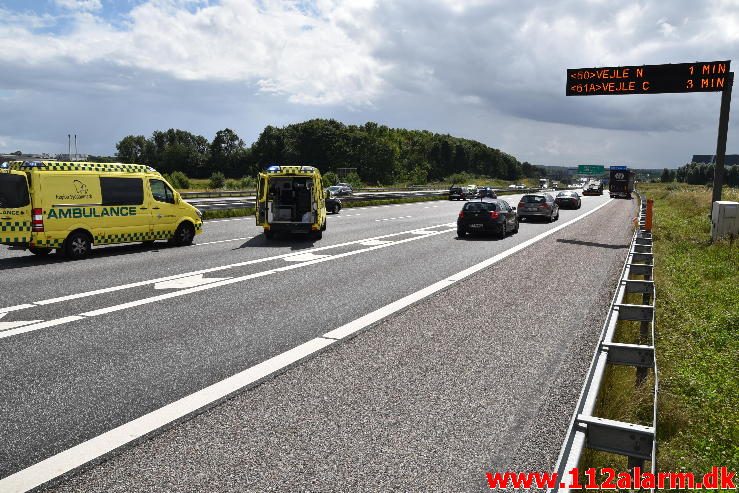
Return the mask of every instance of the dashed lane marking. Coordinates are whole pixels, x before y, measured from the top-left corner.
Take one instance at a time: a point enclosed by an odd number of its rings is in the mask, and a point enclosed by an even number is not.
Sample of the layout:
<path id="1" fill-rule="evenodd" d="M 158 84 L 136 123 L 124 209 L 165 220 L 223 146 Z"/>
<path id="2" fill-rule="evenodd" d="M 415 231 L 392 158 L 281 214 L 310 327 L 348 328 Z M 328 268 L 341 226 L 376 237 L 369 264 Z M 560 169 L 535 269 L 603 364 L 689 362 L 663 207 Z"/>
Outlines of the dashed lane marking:
<path id="1" fill-rule="evenodd" d="M 338 341 L 352 336 L 391 315 L 535 243 L 596 212 L 614 200 L 610 199 L 598 207 L 471 267 L 398 300 L 274 357 L 183 398 L 37 463 L 0 480 L 0 492 L 23 492 L 36 488 L 58 477 L 181 419 L 208 408 L 239 391 L 252 387 L 267 378 L 281 372 L 307 358 L 317 354 Z M 316 261 L 293 265 L 259 274 L 263 275 L 326 260 L 318 258 Z M 192 290 L 199 290 L 210 286 L 199 286 Z M 384 248 L 384 244 L 369 249 Z M 328 258 L 337 258 L 346 254 L 341 254 Z M 402 243 L 410 240 L 406 239 L 394 243 Z"/>

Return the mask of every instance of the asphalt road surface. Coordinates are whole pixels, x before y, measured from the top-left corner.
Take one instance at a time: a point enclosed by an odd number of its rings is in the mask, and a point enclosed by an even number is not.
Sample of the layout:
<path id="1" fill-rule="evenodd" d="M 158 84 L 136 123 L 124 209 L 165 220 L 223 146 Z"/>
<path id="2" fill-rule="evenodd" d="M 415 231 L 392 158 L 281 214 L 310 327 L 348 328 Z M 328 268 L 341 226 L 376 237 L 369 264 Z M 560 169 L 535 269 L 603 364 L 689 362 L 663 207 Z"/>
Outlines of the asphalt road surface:
<path id="1" fill-rule="evenodd" d="M 323 241 L 265 240 L 251 218 L 209 221 L 192 247 L 130 245 L 95 248 L 92 259 L 71 262 L 0 249 L 3 288 L 0 297 L 0 412 L 0 478 L 14 478 L 14 474 L 251 368 L 480 263 L 522 245 L 527 246 L 395 314 L 349 341 L 335 343 L 326 351 L 200 415 L 122 453 L 58 486 L 63 491 L 114 491 L 427 490 L 464 491 L 485 488 L 484 472 L 513 467 L 547 470 L 553 466 L 629 242 L 634 202 L 586 196 L 579 211 L 562 211 L 558 223 L 522 223 L 520 232 L 503 240 L 487 238 L 457 239 L 454 225 L 461 203 L 444 201 L 345 210 L 330 219 Z M 587 214 L 547 237 L 539 235 Z M 517 195 L 504 198 L 515 206 Z"/>

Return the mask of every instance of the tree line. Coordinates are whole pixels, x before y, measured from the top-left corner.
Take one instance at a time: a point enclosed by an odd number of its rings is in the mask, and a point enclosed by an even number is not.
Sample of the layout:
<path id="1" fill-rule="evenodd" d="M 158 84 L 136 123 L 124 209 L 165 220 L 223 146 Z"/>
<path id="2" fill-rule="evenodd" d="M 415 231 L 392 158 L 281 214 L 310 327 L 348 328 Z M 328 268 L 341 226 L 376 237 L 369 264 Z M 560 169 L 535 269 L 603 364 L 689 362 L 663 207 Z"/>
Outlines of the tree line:
<path id="1" fill-rule="evenodd" d="M 706 185 L 713 185 L 715 165 L 713 164 L 697 163 L 693 162 L 680 167 L 676 170 L 664 169 L 660 177 L 660 181 L 665 182 L 677 181 L 689 184 Z M 732 165 L 724 167 L 724 184 L 733 187 L 739 187 L 739 165 Z"/>
<path id="2" fill-rule="evenodd" d="M 516 180 L 523 177 L 537 178 L 545 175 L 545 170 L 526 162 L 521 163 L 511 155 L 473 140 L 419 130 L 396 129 L 370 122 L 363 125 L 347 125 L 332 119 L 315 119 L 282 127 L 267 126 L 249 148 L 234 131 L 228 128 L 218 131 L 212 141 L 200 135 L 177 129 L 153 132 L 151 137 L 128 135 L 116 144 L 117 157 L 121 162 L 147 164 L 166 174 L 179 171 L 193 178 L 206 178 L 217 172 L 231 178 L 255 175 L 269 164 L 295 164 L 316 166 L 322 173 L 335 172 L 340 168 L 354 168 L 363 182 L 373 184 L 386 184 L 404 182 L 423 183 L 442 179 L 458 173 L 465 173 L 509 180 Z"/>

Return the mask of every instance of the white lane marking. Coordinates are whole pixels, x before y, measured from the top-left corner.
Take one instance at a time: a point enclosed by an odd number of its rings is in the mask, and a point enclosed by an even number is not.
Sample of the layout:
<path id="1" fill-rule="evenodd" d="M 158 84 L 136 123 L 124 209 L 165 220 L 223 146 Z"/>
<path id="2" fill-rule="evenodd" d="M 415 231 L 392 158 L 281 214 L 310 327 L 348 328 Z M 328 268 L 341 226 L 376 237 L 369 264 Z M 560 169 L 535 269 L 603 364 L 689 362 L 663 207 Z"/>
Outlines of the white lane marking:
<path id="1" fill-rule="evenodd" d="M 174 279 L 154 284 L 154 288 L 158 290 L 169 289 L 184 289 L 203 285 L 223 280 L 229 278 L 203 278 L 202 273 L 197 275 Z"/>
<path id="2" fill-rule="evenodd" d="M 413 236 L 403 239 L 335 255 L 319 256 L 312 260 L 296 262 L 295 264 L 270 270 L 227 279 L 189 288 L 180 289 L 172 292 L 133 301 L 100 309 L 89 311 L 76 316 L 75 320 L 80 320 L 86 317 L 93 317 L 170 299 L 241 282 L 319 263 L 369 252 L 378 249 L 414 241 L 421 238 L 454 231 L 452 228 L 447 230 L 433 231 L 429 235 L 419 236 Z M 71 316 L 60 319 L 52 320 L 39 324 L 35 324 L 20 328 L 0 332 L 0 339 L 13 336 L 18 334 L 51 327 L 74 321 Z M 309 252 L 299 252 L 286 256 L 278 257 L 286 259 L 303 255 Z M 451 222 L 444 226 L 452 226 Z M 389 237 L 398 235 L 385 235 Z"/>
<path id="3" fill-rule="evenodd" d="M 255 218 L 251 216 L 247 217 L 245 217 L 231 218 L 221 219 L 205 220 L 204 223 L 207 224 L 223 222 L 239 221 L 250 220 L 255 220 Z"/>
<path id="4" fill-rule="evenodd" d="M 5 312 L 30 308 L 73 300 L 147 285 L 168 280 L 200 274 L 205 274 L 280 259 L 288 256 L 295 255 L 295 253 L 288 253 L 230 264 L 158 278 L 84 292 L 43 300 L 36 301 L 31 304 L 25 304 L 4 308 L 0 308 L 0 312 Z M 313 248 L 307 251 L 314 252 L 357 244 L 370 239 L 380 239 L 407 234 L 417 234 L 414 232 L 425 229 L 448 226 L 446 224 L 432 226 L 378 236 L 376 237 Z"/>
<path id="5" fill-rule="evenodd" d="M 284 258 L 285 261 L 294 262 L 303 262 L 315 260 L 321 258 L 327 257 L 330 255 L 317 255 L 310 252 L 307 252 L 296 255 Z"/>
<path id="6" fill-rule="evenodd" d="M 380 245 L 382 244 L 389 243 L 388 241 L 378 240 L 368 240 L 360 243 L 362 244 L 360 245 L 369 246 Z"/>
<path id="7" fill-rule="evenodd" d="M 1 319 L 7 312 L 22 310 L 34 307 L 34 305 L 32 304 L 21 304 L 19 305 L 12 306 L 8 307 L 5 307 L 1 309 L 3 313 L 0 316 Z"/>
<path id="8" fill-rule="evenodd" d="M 215 244 L 238 241 L 243 240 L 247 240 L 252 238 L 254 237 L 240 237 L 242 238 L 237 238 L 224 240 L 220 240 L 202 243 L 196 243 L 195 246 L 199 246 Z"/>
<path id="9" fill-rule="evenodd" d="M 609 203 L 612 199 L 590 211 L 489 259 L 372 312 L 342 326 L 261 363 L 143 416 L 26 468 L 0 480 L 0 491 L 23 492 L 33 489 L 139 438 L 155 431 L 166 425 L 222 400 L 238 391 L 255 384 L 319 352 L 337 341 L 352 335 L 394 313 L 405 308 L 514 253 L 592 214 Z"/>
<path id="10" fill-rule="evenodd" d="M 477 264 L 392 303 L 329 332 L 325 333 L 324 337 L 335 339 L 341 339 L 351 335 L 364 328 L 430 295 L 504 259 L 509 256 L 539 241 L 584 218 L 602 208 L 615 199 L 609 199 L 608 201 L 593 209 L 569 221 L 542 233 L 484 261 Z"/>
<path id="11" fill-rule="evenodd" d="M 44 322 L 27 325 L 18 328 L 10 329 L 0 332 L 0 338 L 6 338 L 42 329 L 57 326 L 76 321 L 82 320 L 85 317 L 76 315 L 74 316 L 69 316 Z M 0 491 L 2 491 L 1 487 Z"/>
<path id="12" fill-rule="evenodd" d="M 407 218 L 411 218 L 413 216 L 407 215 L 409 216 L 405 216 L 393 217 L 389 218 L 375 219 L 375 222 L 381 222 L 395 220 L 403 219 Z"/>
<path id="13" fill-rule="evenodd" d="M 24 492 L 37 487 L 96 458 L 106 454 L 142 436 L 149 434 L 165 425 L 186 417 L 247 387 L 252 386 L 276 374 L 335 343 L 333 340 L 318 337 L 192 394 L 55 455 L 0 480 L 0 492 Z"/>
<path id="14" fill-rule="evenodd" d="M 38 323 L 43 321 L 41 320 L 33 320 L 29 321 L 20 321 L 4 322 L 0 322 L 0 332 L 10 329 L 23 326 Z M 4 313 L 0 314 L 0 318 L 5 315 Z"/>

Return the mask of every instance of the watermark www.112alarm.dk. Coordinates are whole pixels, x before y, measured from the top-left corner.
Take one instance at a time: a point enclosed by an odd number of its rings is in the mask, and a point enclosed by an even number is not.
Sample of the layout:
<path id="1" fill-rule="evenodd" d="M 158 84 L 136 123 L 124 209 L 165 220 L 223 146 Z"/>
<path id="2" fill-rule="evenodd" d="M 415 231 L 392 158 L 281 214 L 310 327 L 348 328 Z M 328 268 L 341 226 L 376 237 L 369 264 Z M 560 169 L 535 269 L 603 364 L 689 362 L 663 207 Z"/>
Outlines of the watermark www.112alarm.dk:
<path id="1" fill-rule="evenodd" d="M 604 490 L 675 489 L 717 489 L 736 490 L 735 472 L 724 466 L 718 467 L 714 466 L 710 472 L 700 475 L 689 472 L 656 472 L 642 471 L 638 466 L 629 472 L 618 472 L 612 468 L 605 467 L 600 469 L 592 468 L 584 469 L 582 478 L 578 468 L 573 468 L 560 478 L 557 473 L 535 472 L 487 472 L 486 476 L 489 487 L 493 489 L 523 488 L 528 489 L 548 489 L 559 488 Z"/>

